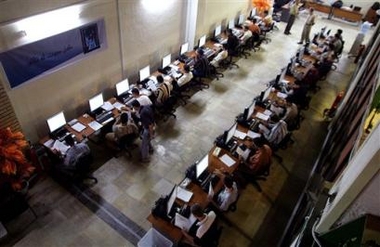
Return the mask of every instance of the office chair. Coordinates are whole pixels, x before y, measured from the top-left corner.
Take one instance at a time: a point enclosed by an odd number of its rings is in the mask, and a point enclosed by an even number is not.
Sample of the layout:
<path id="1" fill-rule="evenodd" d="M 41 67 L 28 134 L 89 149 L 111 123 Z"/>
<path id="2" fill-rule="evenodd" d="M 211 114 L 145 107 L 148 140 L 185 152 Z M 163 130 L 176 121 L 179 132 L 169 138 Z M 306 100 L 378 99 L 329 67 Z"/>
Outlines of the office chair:
<path id="1" fill-rule="evenodd" d="M 235 47 L 235 50 L 228 50 L 228 57 L 220 62 L 219 65 L 222 67 L 227 69 L 227 68 L 231 69 L 234 65 L 237 68 L 239 68 L 239 64 L 238 66 L 234 60 L 234 57 L 238 57 L 238 52 Z"/>
<path id="2" fill-rule="evenodd" d="M 181 102 L 182 107 L 183 106 L 187 104 L 187 99 L 190 99 L 190 95 L 183 94 L 183 92 L 188 91 L 188 87 L 184 86 L 183 87 L 179 87 L 177 82 L 174 79 L 173 81 L 173 85 L 172 96 L 175 97 L 177 102 Z"/>
<path id="3" fill-rule="evenodd" d="M 176 97 L 172 95 L 163 103 L 159 104 L 158 105 L 157 101 L 154 108 L 157 114 L 162 117 L 165 122 L 170 116 L 176 118 L 176 115 L 174 114 L 175 110 L 175 105 L 177 101 Z"/>
<path id="4" fill-rule="evenodd" d="M 249 52 L 251 49 L 253 41 L 253 36 L 252 36 L 248 39 L 247 39 L 245 43 L 240 45 L 240 47 L 238 48 L 240 48 L 239 52 L 240 56 L 244 56 L 244 58 L 246 58 L 251 55 Z"/>
<path id="5" fill-rule="evenodd" d="M 83 154 L 78 157 L 75 166 L 71 167 L 68 167 L 62 166 L 58 168 L 58 172 L 61 174 L 66 176 L 66 177 L 78 182 L 82 182 L 85 179 L 90 179 L 94 180 L 94 183 L 97 183 L 98 181 L 96 178 L 89 174 L 90 170 L 90 166 L 93 161 L 93 157 L 91 153 L 87 153 L 89 154 Z"/>
<path id="6" fill-rule="evenodd" d="M 270 41 L 271 43 L 271 40 L 268 36 L 267 38 L 267 33 L 271 32 L 273 29 L 275 25 L 275 24 L 274 20 L 271 25 L 268 27 L 262 28 L 261 31 L 262 35 L 261 36 L 262 42 L 266 43 L 267 45 Z"/>
<path id="7" fill-rule="evenodd" d="M 260 50 L 260 46 L 262 41 L 261 42 L 260 35 L 257 33 L 252 33 L 251 47 L 251 51 L 252 50 L 255 52 L 259 50 Z"/>
<path id="8" fill-rule="evenodd" d="M 224 77 L 224 74 L 218 71 L 216 67 L 210 64 L 210 73 L 212 76 L 214 78 L 218 80 L 220 79 L 218 78 Z"/>
<path id="9" fill-rule="evenodd" d="M 134 143 L 137 138 L 138 138 L 138 134 L 132 133 L 133 134 L 129 134 L 125 135 L 118 140 L 118 147 L 122 150 L 126 151 L 126 152 L 131 159 L 132 156 L 132 152 L 130 151 L 138 146 Z"/>

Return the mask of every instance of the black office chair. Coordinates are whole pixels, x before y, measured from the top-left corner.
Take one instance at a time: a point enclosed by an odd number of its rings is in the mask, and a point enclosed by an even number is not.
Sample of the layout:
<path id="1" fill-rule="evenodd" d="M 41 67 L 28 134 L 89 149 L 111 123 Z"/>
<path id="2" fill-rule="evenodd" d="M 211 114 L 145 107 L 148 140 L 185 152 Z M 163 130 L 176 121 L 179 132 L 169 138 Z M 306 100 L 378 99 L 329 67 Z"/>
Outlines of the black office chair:
<path id="1" fill-rule="evenodd" d="M 125 135 L 118 140 L 118 147 L 122 150 L 126 151 L 126 152 L 131 159 L 132 156 L 132 152 L 130 151 L 137 147 L 138 146 L 134 143 L 137 138 L 138 138 L 138 134 L 132 133 L 133 134 L 129 134 Z"/>
<path id="2" fill-rule="evenodd" d="M 231 203 L 228 209 L 228 212 L 235 212 L 237 209 L 237 203 L 240 197 L 240 195 L 239 193 L 236 199 L 233 203 Z"/>
<path id="3" fill-rule="evenodd" d="M 181 102 L 182 107 L 183 106 L 187 104 L 187 102 L 186 100 L 190 99 L 190 95 L 183 94 L 185 93 L 183 92 L 188 91 L 188 87 L 184 86 L 183 87 L 179 87 L 177 82 L 174 79 L 173 81 L 173 85 L 172 96 L 175 97 L 177 102 Z"/>
<path id="4" fill-rule="evenodd" d="M 59 179 L 63 178 L 75 181 L 76 182 L 81 182 L 85 179 L 90 179 L 94 180 L 94 184 L 98 182 L 96 178 L 89 174 L 90 170 L 91 163 L 93 162 L 93 157 L 91 153 L 87 153 L 89 154 L 83 154 L 78 157 L 74 166 L 70 166 L 70 167 L 62 165 L 56 167 L 56 169 L 57 175 Z"/>
<path id="5" fill-rule="evenodd" d="M 272 41 L 271 40 L 268 36 L 267 34 L 272 31 L 275 25 L 275 24 L 274 20 L 271 25 L 269 27 L 265 27 L 261 28 L 261 35 L 262 33 L 261 37 L 262 41 L 263 42 L 267 44 Z"/>
<path id="6" fill-rule="evenodd" d="M 164 103 L 156 103 L 154 108 L 159 117 L 161 117 L 165 122 L 171 116 L 175 118 L 176 118 L 176 115 L 174 113 L 176 109 L 175 108 L 176 102 L 177 104 L 177 99 L 175 96 L 171 95 Z"/>
<path id="7" fill-rule="evenodd" d="M 239 67 L 234 60 L 234 58 L 238 57 L 238 51 L 236 47 L 235 50 L 228 50 L 228 55 L 227 59 L 222 60 L 219 65 L 222 67 L 227 69 L 228 68 L 230 69 L 234 67 L 239 68 Z"/>

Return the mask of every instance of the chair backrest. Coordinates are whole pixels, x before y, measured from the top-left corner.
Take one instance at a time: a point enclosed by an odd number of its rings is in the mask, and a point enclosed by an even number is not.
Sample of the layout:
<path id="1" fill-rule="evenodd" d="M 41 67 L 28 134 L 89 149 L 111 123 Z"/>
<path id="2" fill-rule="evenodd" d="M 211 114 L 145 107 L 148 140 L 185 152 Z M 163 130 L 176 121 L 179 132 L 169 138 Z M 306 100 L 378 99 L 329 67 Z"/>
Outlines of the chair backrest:
<path id="1" fill-rule="evenodd" d="M 92 152 L 88 153 L 82 154 L 77 158 L 75 166 L 78 173 L 79 172 L 81 174 L 88 172 L 90 169 L 90 165 L 91 165 L 93 161 L 93 157 L 91 153 Z"/>
<path id="2" fill-rule="evenodd" d="M 120 147 L 124 148 L 125 147 L 133 144 L 133 143 L 137 138 L 138 137 L 137 134 L 133 133 L 129 134 L 128 134 L 121 137 L 118 142 Z"/>

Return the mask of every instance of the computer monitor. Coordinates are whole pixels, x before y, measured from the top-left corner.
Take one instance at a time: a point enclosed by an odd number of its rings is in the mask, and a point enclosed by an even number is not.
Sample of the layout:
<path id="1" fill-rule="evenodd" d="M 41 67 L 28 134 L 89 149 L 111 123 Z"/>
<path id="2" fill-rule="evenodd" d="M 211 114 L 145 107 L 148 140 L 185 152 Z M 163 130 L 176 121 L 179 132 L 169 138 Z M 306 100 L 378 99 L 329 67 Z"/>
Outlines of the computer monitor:
<path id="1" fill-rule="evenodd" d="M 177 196 L 177 186 L 175 185 L 173 189 L 167 202 L 167 215 L 169 215 L 174 203 Z"/>
<path id="2" fill-rule="evenodd" d="M 228 144 L 233 137 L 235 133 L 237 127 L 237 123 L 235 123 L 227 132 L 225 136 L 225 145 L 229 145 Z"/>
<path id="3" fill-rule="evenodd" d="M 204 35 L 199 39 L 199 43 L 198 47 L 200 48 L 204 46 L 206 42 L 206 35 Z"/>
<path id="4" fill-rule="evenodd" d="M 189 43 L 188 42 L 183 44 L 182 45 L 180 49 L 180 55 L 182 55 L 188 51 L 189 47 Z"/>
<path id="5" fill-rule="evenodd" d="M 244 120 L 246 121 L 250 120 L 255 108 L 255 101 L 253 101 L 251 105 L 245 108 L 243 115 Z"/>
<path id="6" fill-rule="evenodd" d="M 124 80 L 116 84 L 116 88 L 117 96 L 119 96 L 125 93 L 129 90 L 129 83 L 128 79 L 124 79 Z"/>
<path id="7" fill-rule="evenodd" d="M 264 92 L 262 99 L 262 102 L 266 101 L 268 98 L 272 89 L 272 87 L 268 87 Z"/>
<path id="8" fill-rule="evenodd" d="M 302 61 L 305 49 L 306 48 L 302 47 L 299 49 L 298 56 L 298 60 L 301 61 Z"/>
<path id="9" fill-rule="evenodd" d="M 162 60 L 162 68 L 164 68 L 170 65 L 171 61 L 171 54 L 167 54 L 169 55 L 164 56 Z"/>
<path id="10" fill-rule="evenodd" d="M 50 133 L 51 133 L 59 129 L 65 125 L 66 123 L 65 117 L 63 111 L 62 111 L 47 119 L 47 123 Z"/>
<path id="11" fill-rule="evenodd" d="M 222 26 L 221 25 L 217 25 L 219 26 L 216 26 L 215 30 L 214 37 L 218 37 L 221 33 Z"/>
<path id="12" fill-rule="evenodd" d="M 102 93 L 100 93 L 89 100 L 90 111 L 93 112 L 98 109 L 102 106 L 104 102 Z"/>
<path id="13" fill-rule="evenodd" d="M 141 83 L 142 81 L 150 76 L 150 67 L 149 65 L 145 67 L 139 71 L 139 75 L 140 81 Z"/>
<path id="14" fill-rule="evenodd" d="M 245 19 L 245 15 L 244 14 L 241 14 L 239 15 L 238 24 L 241 25 L 244 23 Z"/>
<path id="15" fill-rule="evenodd" d="M 291 59 L 291 68 L 290 68 L 292 72 L 295 70 L 296 64 L 296 59 L 297 58 L 293 57 Z"/>
<path id="16" fill-rule="evenodd" d="M 287 68 L 285 67 L 286 68 L 282 68 L 282 70 L 279 80 L 280 83 L 284 81 L 285 79 L 286 72 Z"/>
<path id="17" fill-rule="evenodd" d="M 229 21 L 228 28 L 231 29 L 235 27 L 235 19 L 232 19 Z"/>
<path id="18" fill-rule="evenodd" d="M 204 156 L 196 165 L 196 178 L 198 179 L 201 175 L 207 168 L 208 166 L 209 158 L 208 154 Z"/>
<path id="19" fill-rule="evenodd" d="M 256 16 L 256 8 L 253 8 L 250 13 L 250 17 L 252 17 Z"/>

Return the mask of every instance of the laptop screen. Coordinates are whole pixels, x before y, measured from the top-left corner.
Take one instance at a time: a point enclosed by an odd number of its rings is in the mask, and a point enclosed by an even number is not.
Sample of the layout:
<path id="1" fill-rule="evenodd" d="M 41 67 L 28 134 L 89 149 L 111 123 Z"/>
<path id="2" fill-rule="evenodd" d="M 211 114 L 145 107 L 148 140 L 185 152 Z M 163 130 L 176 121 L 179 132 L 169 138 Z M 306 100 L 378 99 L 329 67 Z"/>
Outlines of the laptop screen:
<path id="1" fill-rule="evenodd" d="M 196 177 L 199 178 L 203 172 L 207 169 L 208 165 L 208 161 L 209 159 L 208 154 L 202 158 L 203 159 L 199 161 L 196 166 Z"/>

